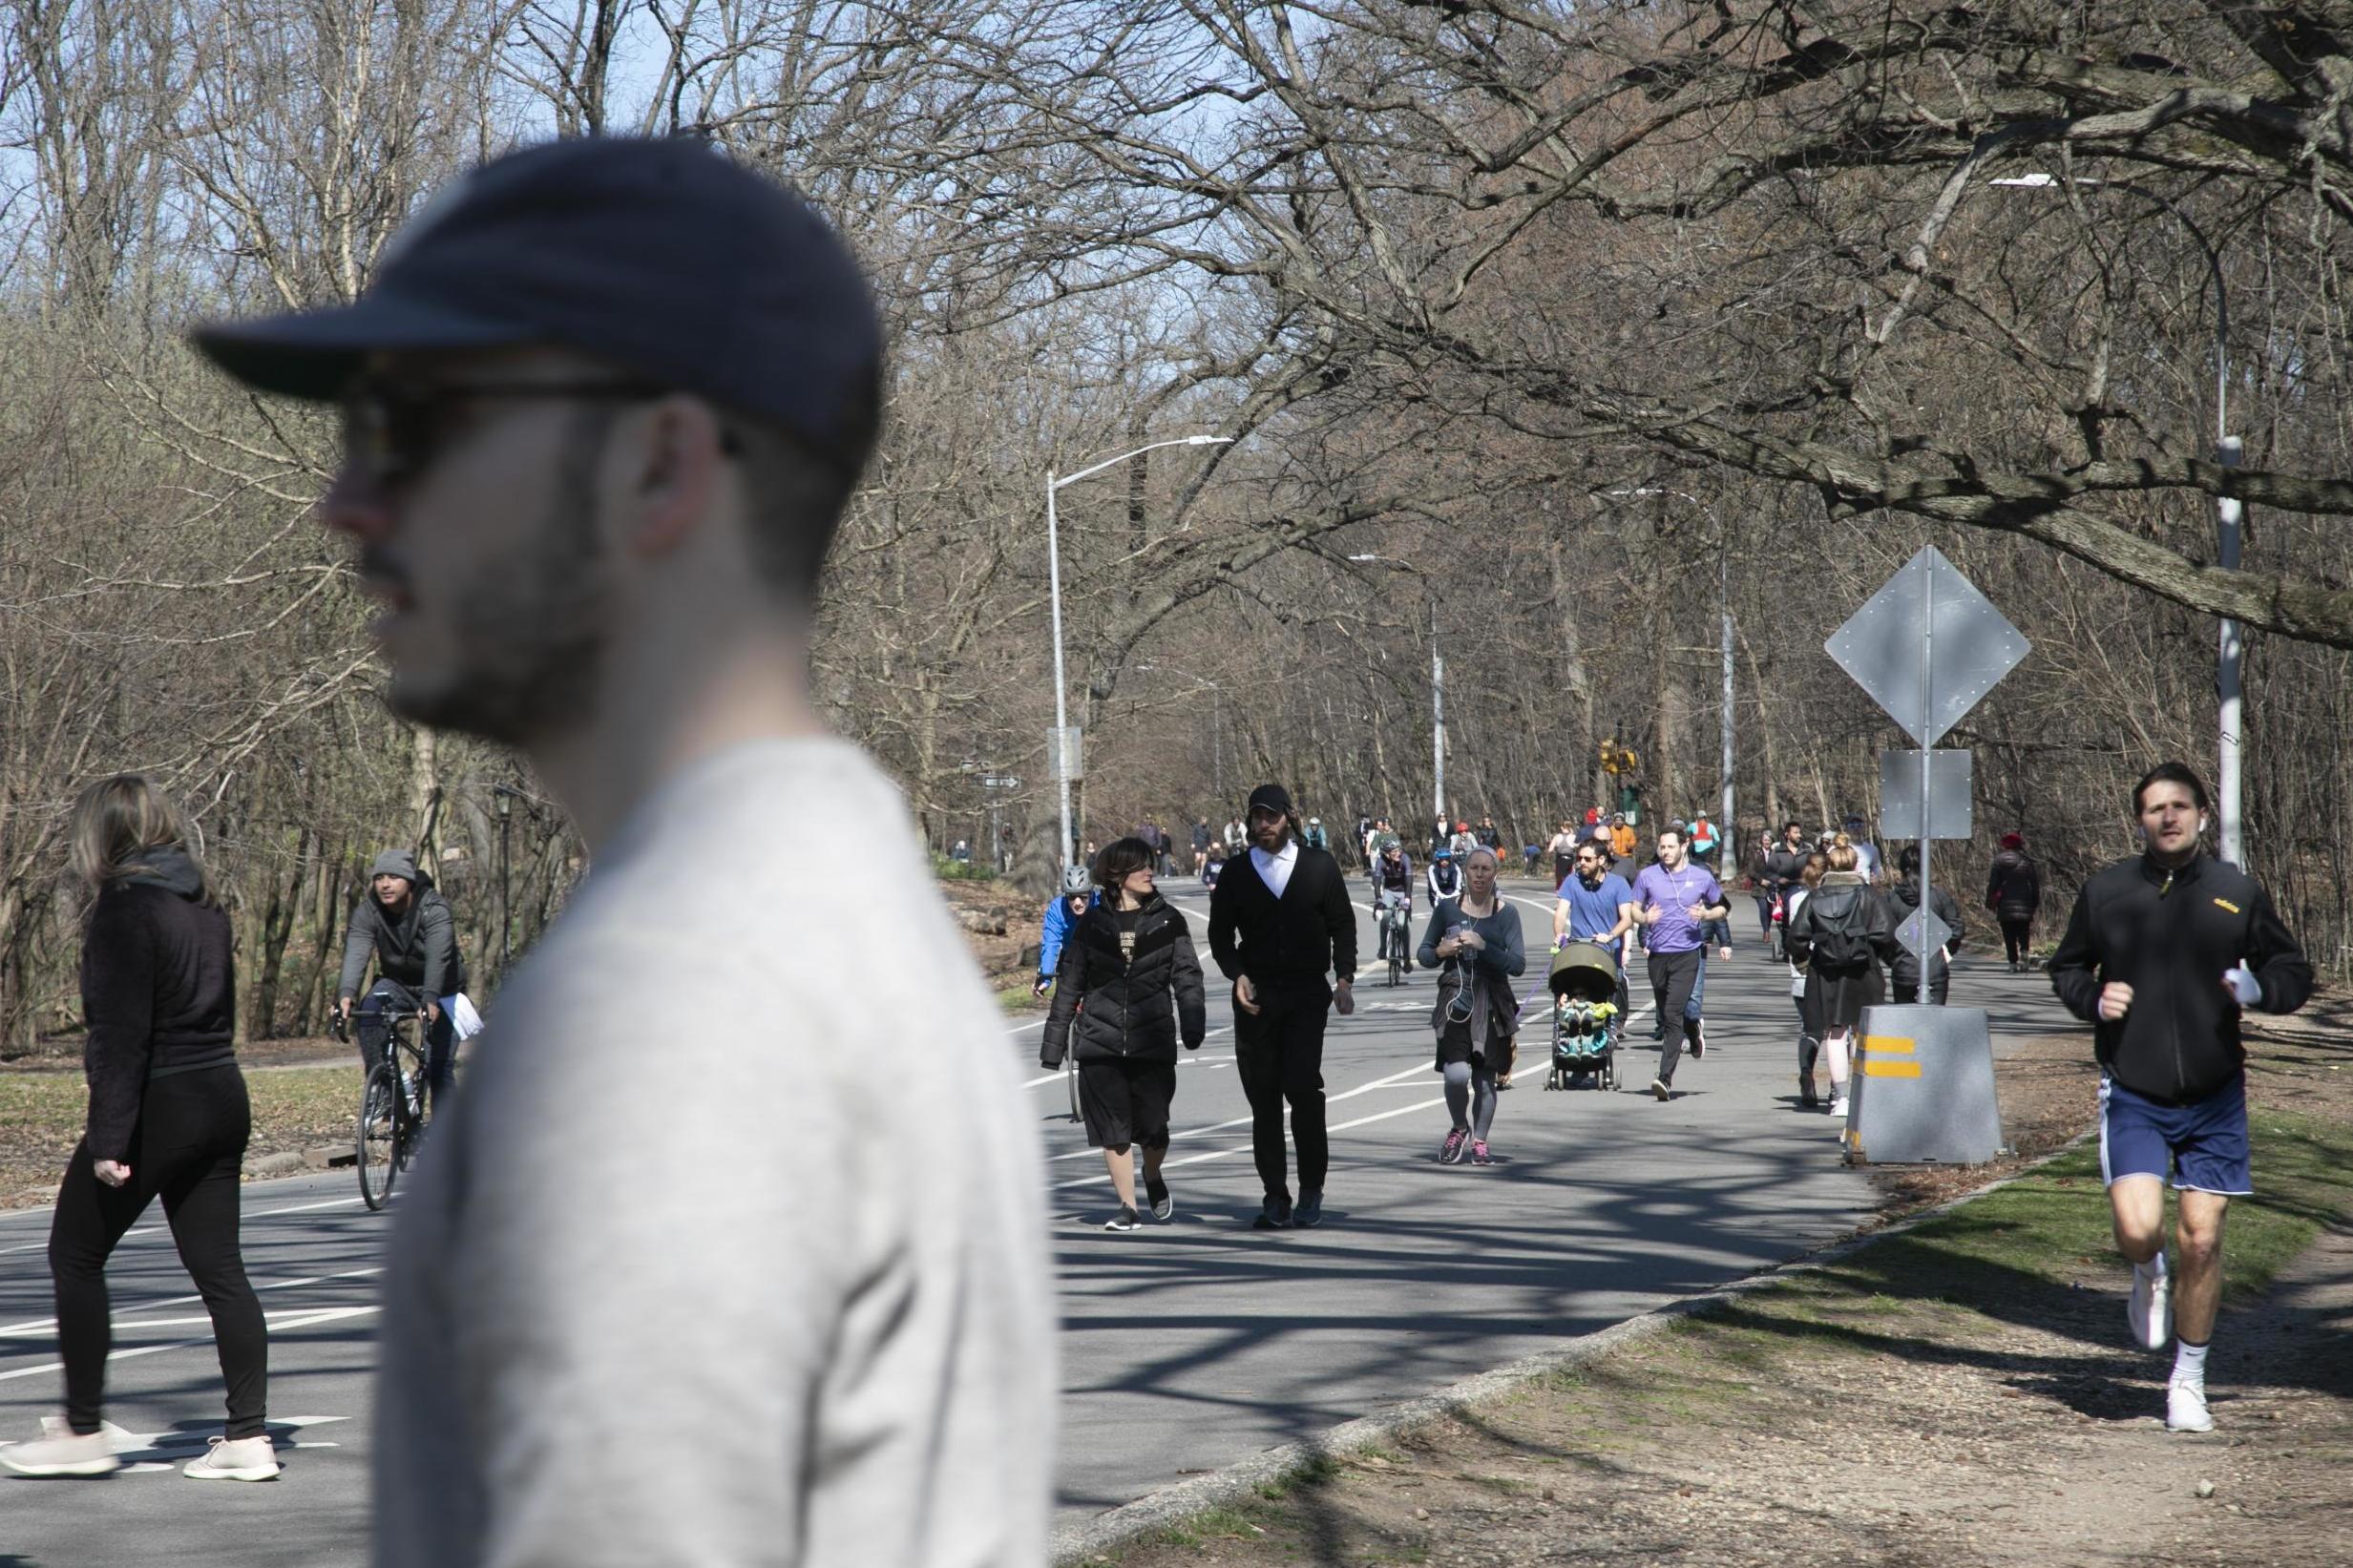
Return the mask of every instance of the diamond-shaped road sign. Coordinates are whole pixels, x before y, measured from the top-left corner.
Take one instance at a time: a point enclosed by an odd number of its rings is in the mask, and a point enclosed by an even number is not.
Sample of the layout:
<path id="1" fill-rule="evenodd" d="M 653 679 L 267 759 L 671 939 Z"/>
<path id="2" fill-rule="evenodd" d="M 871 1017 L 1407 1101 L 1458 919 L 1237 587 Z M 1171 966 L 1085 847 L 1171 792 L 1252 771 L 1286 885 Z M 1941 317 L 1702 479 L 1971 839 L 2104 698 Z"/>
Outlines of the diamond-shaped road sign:
<path id="1" fill-rule="evenodd" d="M 1923 905 L 1915 909 L 1899 927 L 1896 934 L 1904 949 L 1918 955 L 1924 955 L 1945 946 L 1952 936 L 1951 929 Z"/>
<path id="2" fill-rule="evenodd" d="M 1922 747 L 1930 747 L 2031 650 L 2027 639 L 1933 546 L 1920 551 L 1825 643 L 1825 651 Z"/>

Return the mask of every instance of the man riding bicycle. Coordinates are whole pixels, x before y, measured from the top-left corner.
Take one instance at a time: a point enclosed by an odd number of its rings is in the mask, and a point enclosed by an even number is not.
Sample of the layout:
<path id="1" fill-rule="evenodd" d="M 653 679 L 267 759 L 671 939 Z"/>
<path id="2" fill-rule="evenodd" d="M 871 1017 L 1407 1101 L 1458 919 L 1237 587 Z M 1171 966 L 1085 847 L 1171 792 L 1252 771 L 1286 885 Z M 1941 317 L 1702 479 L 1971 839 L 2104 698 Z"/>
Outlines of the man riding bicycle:
<path id="1" fill-rule="evenodd" d="M 1405 944 L 1410 954 L 1410 914 L 1413 899 L 1414 878 L 1410 858 L 1405 855 L 1400 843 L 1392 835 L 1381 844 L 1371 873 L 1377 938 L 1376 958 L 1388 958 L 1392 937 L 1393 909 L 1403 911 L 1402 919 L 1397 920 L 1397 940 Z"/>
<path id="2" fill-rule="evenodd" d="M 456 1039 L 452 1014 L 467 982 L 457 945 L 454 921 L 448 903 L 407 851 L 387 849 L 371 865 L 369 890 L 352 910 L 336 1000 L 339 1016 L 347 1025 L 356 1012 L 360 1019 L 359 1041 L 365 1064 L 370 1069 L 382 1056 L 389 1035 L 388 1014 L 424 1011 L 428 1087 L 434 1104 L 447 1087 Z M 363 996 L 359 990 L 372 951 L 376 962 L 378 980 Z"/>

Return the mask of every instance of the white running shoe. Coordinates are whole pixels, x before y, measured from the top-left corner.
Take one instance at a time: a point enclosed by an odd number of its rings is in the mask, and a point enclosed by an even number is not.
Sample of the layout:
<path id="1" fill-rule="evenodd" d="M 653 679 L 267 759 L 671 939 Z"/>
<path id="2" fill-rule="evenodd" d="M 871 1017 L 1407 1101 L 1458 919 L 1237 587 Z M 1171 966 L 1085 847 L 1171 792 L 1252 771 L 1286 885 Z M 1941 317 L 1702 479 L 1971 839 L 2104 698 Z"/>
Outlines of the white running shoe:
<path id="1" fill-rule="evenodd" d="M 232 1441 L 221 1435 L 208 1439 L 207 1453 L 183 1467 L 182 1474 L 190 1478 L 257 1482 L 276 1479 L 283 1469 L 276 1459 L 271 1439 L 265 1434 Z"/>
<path id="2" fill-rule="evenodd" d="M 1849 1098 L 1844 1093 L 1834 1095 L 1829 1103 L 1828 1112 L 1833 1118 L 1843 1121 L 1849 1116 Z"/>
<path id="3" fill-rule="evenodd" d="M 2167 1344 L 2171 1329 L 2170 1272 L 2154 1275 L 2136 1267 L 2127 1306 L 2128 1323 L 2135 1343 L 2147 1349 L 2159 1350 Z"/>
<path id="4" fill-rule="evenodd" d="M 2174 1380 L 2168 1387 L 2166 1426 L 2171 1432 L 2206 1432 L 2215 1430 L 2203 1384 Z"/>
<path id="5" fill-rule="evenodd" d="M 43 1437 L 0 1448 L 0 1461 L 18 1474 L 39 1477 L 84 1477 L 109 1474 L 121 1468 L 106 1432 L 75 1435 L 62 1416 L 42 1417 Z"/>

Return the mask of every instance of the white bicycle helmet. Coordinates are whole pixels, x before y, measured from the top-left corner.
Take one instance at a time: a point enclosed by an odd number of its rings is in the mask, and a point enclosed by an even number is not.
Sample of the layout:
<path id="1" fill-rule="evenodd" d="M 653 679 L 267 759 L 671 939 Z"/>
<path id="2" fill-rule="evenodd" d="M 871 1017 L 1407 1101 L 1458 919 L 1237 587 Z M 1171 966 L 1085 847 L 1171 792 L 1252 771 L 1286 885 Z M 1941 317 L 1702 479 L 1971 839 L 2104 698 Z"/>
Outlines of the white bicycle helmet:
<path id="1" fill-rule="evenodd" d="M 1061 888 L 1064 894 L 1073 896 L 1089 891 L 1092 886 L 1091 874 L 1084 866 L 1073 864 L 1065 868 L 1061 877 Z"/>

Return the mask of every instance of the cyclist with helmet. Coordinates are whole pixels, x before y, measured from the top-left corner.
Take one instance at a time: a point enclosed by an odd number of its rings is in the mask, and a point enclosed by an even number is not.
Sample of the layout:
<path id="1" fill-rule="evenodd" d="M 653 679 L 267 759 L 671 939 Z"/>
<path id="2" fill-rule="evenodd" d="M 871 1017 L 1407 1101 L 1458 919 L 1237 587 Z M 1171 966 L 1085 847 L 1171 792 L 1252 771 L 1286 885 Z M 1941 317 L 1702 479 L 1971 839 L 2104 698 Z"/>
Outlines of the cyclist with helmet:
<path id="1" fill-rule="evenodd" d="M 1426 886 L 1433 908 L 1442 900 L 1459 897 L 1462 888 L 1461 868 L 1452 848 L 1439 848 L 1434 854 L 1426 874 Z"/>
<path id="2" fill-rule="evenodd" d="M 1376 958 L 1385 960 L 1389 955 L 1389 932 L 1383 915 L 1389 908 L 1401 908 L 1405 912 L 1403 940 L 1409 940 L 1414 884 L 1411 863 L 1399 841 L 1393 834 L 1382 839 L 1371 871 L 1373 893 L 1372 907 L 1376 919 L 1377 938 Z"/>
<path id="3" fill-rule="evenodd" d="M 1310 847 L 1329 851 L 1328 836 L 1318 818 L 1312 817 L 1308 820 L 1303 836 L 1303 842 Z"/>
<path id="4" fill-rule="evenodd" d="M 1043 917 L 1038 972 L 1033 983 L 1033 996 L 1043 997 L 1054 983 L 1061 952 L 1070 930 L 1095 901 L 1092 879 L 1085 865 L 1072 865 L 1063 869 L 1061 892 L 1049 903 Z"/>

